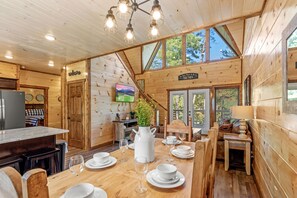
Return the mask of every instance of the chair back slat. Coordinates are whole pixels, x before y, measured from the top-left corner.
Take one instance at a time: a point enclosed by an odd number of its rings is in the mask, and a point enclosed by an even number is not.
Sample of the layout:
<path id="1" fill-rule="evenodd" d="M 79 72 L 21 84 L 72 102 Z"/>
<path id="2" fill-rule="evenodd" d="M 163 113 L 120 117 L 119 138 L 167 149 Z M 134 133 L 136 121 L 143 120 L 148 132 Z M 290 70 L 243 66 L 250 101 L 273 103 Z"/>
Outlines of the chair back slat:
<path id="1" fill-rule="evenodd" d="M 172 124 L 167 124 L 167 119 L 165 116 L 164 127 L 164 138 L 165 138 L 169 135 L 175 135 L 182 134 L 186 134 L 188 138 L 186 139 L 189 141 L 191 141 L 192 137 L 192 119 L 193 118 L 189 117 L 189 126 L 188 126 L 181 120 L 174 120 L 170 123 Z"/>
<path id="2" fill-rule="evenodd" d="M 211 140 L 208 138 L 205 139 L 196 141 L 195 146 L 195 153 L 193 169 L 193 175 L 191 193 L 191 198 L 202 198 L 207 197 L 207 191 L 209 183 L 209 176 L 211 169 L 211 164 L 212 160 L 211 155 L 212 157 L 212 151 Z"/>
<path id="3" fill-rule="evenodd" d="M 23 198 L 22 189 L 22 182 L 20 173 L 15 169 L 11 167 L 7 166 L 8 167 L 1 168 L 0 170 L 4 172 L 9 178 L 14 187 L 15 190 L 19 198 Z"/>
<path id="4" fill-rule="evenodd" d="M 24 185 L 23 192 L 26 192 L 23 194 L 27 194 L 28 198 L 49 198 L 49 192 L 47 184 L 47 174 L 45 170 L 38 168 L 37 169 L 33 169 L 27 172 L 23 175 L 23 181 Z"/>

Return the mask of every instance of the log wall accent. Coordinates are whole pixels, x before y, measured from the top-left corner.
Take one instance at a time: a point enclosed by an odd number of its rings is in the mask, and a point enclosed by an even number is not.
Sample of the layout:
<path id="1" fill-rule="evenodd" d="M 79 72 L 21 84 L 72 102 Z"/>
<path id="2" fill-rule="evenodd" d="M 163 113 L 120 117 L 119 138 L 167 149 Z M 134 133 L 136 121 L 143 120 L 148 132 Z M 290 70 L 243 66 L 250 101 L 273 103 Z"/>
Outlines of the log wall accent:
<path id="1" fill-rule="evenodd" d="M 115 102 L 115 84 L 118 83 L 130 85 L 135 87 L 136 95 L 136 99 L 138 95 L 138 91 L 135 85 L 129 75 L 115 53 L 108 55 L 92 59 L 91 60 L 90 74 L 91 74 L 91 117 L 91 138 L 90 143 L 91 147 L 95 147 L 105 143 L 111 142 L 113 139 L 113 135 L 114 127 L 112 121 L 115 120 L 116 113 L 119 113 L 121 118 L 125 118 L 127 113 L 129 113 L 131 108 L 133 110 L 134 103 L 131 104 L 132 107 L 130 107 L 130 103 L 121 103 Z"/>
<path id="2" fill-rule="evenodd" d="M 18 79 L 19 79 L 19 65 L 13 64 L 2 62 L 0 62 L 0 78 Z"/>
<path id="3" fill-rule="evenodd" d="M 252 104 L 255 108 L 257 119 L 250 121 L 250 128 L 253 134 L 254 148 L 254 154 L 255 158 L 253 164 L 256 180 L 260 187 L 260 191 L 263 197 L 297 197 L 297 115 L 283 113 L 282 110 L 282 46 L 281 47 L 282 32 L 297 12 L 297 5 L 296 0 L 286 0 L 278 1 L 268 0 L 261 17 L 257 17 L 246 20 L 243 67 L 242 80 L 251 74 L 252 100 Z"/>
<path id="4" fill-rule="evenodd" d="M 189 66 L 181 66 L 179 67 L 153 71 L 147 71 L 140 75 L 136 75 L 136 80 L 141 79 L 145 79 L 145 92 L 166 108 L 168 107 L 168 90 L 179 89 L 184 89 L 199 88 L 216 86 L 220 85 L 241 84 L 241 59 L 233 59 L 232 60 L 228 60 L 195 65 Z M 200 74 L 198 79 L 190 80 L 186 80 L 178 81 L 178 75 L 185 73 L 190 73 L 192 72 Z M 160 123 L 163 123 L 165 115 L 167 115 L 166 111 L 160 108 Z"/>
<path id="5" fill-rule="evenodd" d="M 57 100 L 61 94 L 61 76 L 42 73 L 25 70 L 20 70 L 20 84 L 38 86 L 49 87 L 48 98 L 48 126 L 51 127 L 61 128 L 61 102 Z"/>

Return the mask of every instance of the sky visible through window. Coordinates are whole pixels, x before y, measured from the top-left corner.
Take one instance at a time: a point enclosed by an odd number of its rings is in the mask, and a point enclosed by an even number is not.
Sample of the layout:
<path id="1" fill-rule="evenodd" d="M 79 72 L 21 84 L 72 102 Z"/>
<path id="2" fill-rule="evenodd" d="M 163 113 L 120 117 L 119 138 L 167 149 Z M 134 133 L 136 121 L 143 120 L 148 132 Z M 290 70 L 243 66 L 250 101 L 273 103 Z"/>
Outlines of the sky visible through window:
<path id="1" fill-rule="evenodd" d="M 215 30 L 216 29 L 212 28 L 210 30 L 210 60 L 217 60 L 231 58 L 236 56 L 236 55 L 233 51 L 226 43 L 221 37 Z"/>

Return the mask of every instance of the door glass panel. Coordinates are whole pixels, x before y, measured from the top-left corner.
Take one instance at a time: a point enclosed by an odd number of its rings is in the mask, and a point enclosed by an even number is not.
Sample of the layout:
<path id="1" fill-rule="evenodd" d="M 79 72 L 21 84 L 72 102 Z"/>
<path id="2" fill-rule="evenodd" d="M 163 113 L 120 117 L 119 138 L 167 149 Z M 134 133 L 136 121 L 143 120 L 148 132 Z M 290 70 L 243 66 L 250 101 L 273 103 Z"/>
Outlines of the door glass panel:
<path id="1" fill-rule="evenodd" d="M 204 116 L 205 106 L 205 94 L 194 94 L 192 95 L 193 99 L 192 98 L 193 106 L 193 124 L 199 126 L 203 126 L 204 124 L 205 114 Z"/>
<path id="2" fill-rule="evenodd" d="M 173 120 L 179 119 L 182 120 L 184 119 L 183 110 L 184 112 L 184 96 L 181 94 L 177 94 L 179 95 L 173 95 Z"/>

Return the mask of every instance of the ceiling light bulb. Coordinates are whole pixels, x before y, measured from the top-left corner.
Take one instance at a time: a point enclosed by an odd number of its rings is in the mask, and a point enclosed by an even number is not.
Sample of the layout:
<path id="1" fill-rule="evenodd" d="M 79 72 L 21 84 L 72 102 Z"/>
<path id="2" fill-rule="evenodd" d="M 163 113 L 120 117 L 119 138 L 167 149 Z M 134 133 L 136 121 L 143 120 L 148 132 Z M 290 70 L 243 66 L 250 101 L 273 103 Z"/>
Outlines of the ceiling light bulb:
<path id="1" fill-rule="evenodd" d="M 45 37 L 47 40 L 52 41 L 56 40 L 56 38 L 51 34 L 46 34 Z"/>
<path id="2" fill-rule="evenodd" d="M 126 38 L 129 40 L 133 39 L 134 35 L 133 36 L 133 31 L 129 30 L 128 30 L 126 34 Z"/>
<path id="3" fill-rule="evenodd" d="M 128 7 L 129 9 L 128 4 L 129 2 L 126 0 L 120 0 L 118 4 L 118 8 L 119 12 L 124 14 L 128 12 Z"/>
<path id="4" fill-rule="evenodd" d="M 50 60 L 48 63 L 48 66 L 53 67 L 54 65 L 54 61 Z"/>
<path id="5" fill-rule="evenodd" d="M 155 10 L 154 12 L 153 10 L 153 17 L 155 20 L 159 20 L 161 18 L 161 14 L 159 10 Z"/>
<path id="6" fill-rule="evenodd" d="M 106 20 L 106 25 L 109 29 L 110 28 L 114 27 L 114 22 L 112 18 L 110 17 L 109 16 Z"/>
<path id="7" fill-rule="evenodd" d="M 13 56 L 11 51 L 7 51 L 4 57 L 7 59 L 13 59 Z"/>

